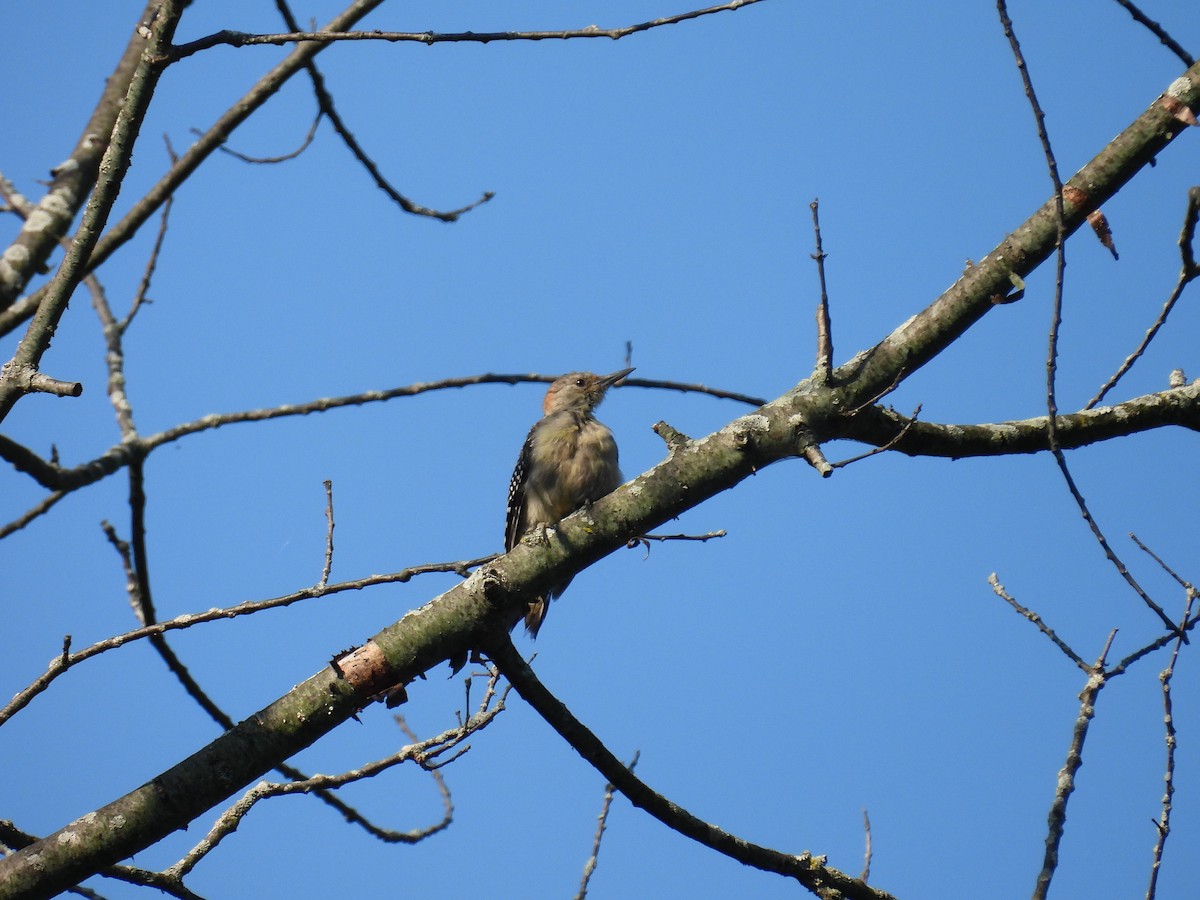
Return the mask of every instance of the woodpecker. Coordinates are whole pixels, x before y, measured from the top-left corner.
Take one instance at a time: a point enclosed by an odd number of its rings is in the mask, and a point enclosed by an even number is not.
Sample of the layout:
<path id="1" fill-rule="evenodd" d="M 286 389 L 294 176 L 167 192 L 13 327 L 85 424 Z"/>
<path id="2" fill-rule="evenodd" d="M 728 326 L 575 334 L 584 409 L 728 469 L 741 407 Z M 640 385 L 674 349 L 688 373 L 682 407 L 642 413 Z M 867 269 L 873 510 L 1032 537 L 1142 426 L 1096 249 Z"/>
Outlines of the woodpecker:
<path id="1" fill-rule="evenodd" d="M 627 368 L 605 376 L 579 371 L 560 377 L 549 386 L 543 402 L 543 416 L 529 431 L 511 478 L 508 497 L 505 539 L 505 551 L 512 550 L 532 528 L 553 525 L 569 514 L 616 489 L 624 480 L 618 465 L 618 450 L 611 430 L 594 417 L 594 409 L 601 403 L 608 388 L 625 378 L 634 368 Z M 562 594 L 570 583 L 570 578 L 532 601 L 524 623 L 530 635 L 535 638 L 547 614 L 549 602 Z"/>

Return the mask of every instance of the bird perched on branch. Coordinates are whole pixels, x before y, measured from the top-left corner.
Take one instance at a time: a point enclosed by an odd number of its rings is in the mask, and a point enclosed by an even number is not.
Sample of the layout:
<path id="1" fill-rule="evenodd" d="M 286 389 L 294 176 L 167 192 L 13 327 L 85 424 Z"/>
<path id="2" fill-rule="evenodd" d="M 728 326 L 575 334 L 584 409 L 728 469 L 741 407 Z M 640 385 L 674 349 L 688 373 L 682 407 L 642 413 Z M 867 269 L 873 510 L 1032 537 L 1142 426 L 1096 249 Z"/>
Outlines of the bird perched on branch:
<path id="1" fill-rule="evenodd" d="M 531 428 L 520 453 L 509 487 L 505 541 L 505 551 L 511 550 L 530 529 L 554 525 L 567 515 L 616 489 L 624 480 L 619 468 L 617 446 L 610 429 L 595 418 L 594 410 L 602 401 L 608 388 L 625 378 L 634 368 L 627 368 L 605 376 L 579 371 L 560 377 L 549 386 L 543 402 L 543 417 Z M 524 623 L 534 638 L 544 621 L 550 601 L 561 595 L 570 584 L 570 578 L 532 601 Z"/>

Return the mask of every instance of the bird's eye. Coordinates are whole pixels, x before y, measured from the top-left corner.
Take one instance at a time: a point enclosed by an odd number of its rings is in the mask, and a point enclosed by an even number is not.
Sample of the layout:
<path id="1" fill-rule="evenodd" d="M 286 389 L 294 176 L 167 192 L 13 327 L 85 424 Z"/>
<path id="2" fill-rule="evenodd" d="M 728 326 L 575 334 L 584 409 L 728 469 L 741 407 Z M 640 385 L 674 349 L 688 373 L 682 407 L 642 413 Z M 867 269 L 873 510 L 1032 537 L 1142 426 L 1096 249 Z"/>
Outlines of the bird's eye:
<path id="1" fill-rule="evenodd" d="M 575 382 L 576 387 L 581 387 L 585 386 L 585 379 L 581 378 L 577 378 Z"/>

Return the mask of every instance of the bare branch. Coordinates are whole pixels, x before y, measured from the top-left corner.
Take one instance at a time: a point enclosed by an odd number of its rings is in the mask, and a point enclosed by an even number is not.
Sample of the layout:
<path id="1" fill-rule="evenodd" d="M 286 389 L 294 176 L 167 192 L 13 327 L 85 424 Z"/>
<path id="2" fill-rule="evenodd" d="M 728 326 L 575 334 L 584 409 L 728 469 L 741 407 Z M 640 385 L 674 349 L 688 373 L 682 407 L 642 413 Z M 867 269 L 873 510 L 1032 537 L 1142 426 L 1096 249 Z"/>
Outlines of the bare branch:
<path id="1" fill-rule="evenodd" d="M 820 291 L 820 295 L 816 314 L 817 330 L 817 350 L 816 375 L 820 383 L 827 383 L 832 367 L 833 348 L 829 307 L 825 273 L 825 262 L 827 255 L 823 250 L 818 211 L 820 202 L 815 198 L 810 204 L 814 232 L 815 250 L 811 257 L 816 261 Z"/>
<path id="2" fill-rule="evenodd" d="M 884 407 L 872 407 L 862 411 L 840 429 L 838 436 L 892 449 L 905 455 L 961 458 L 1045 452 L 1048 448 L 1048 419 L 1044 416 L 998 423 L 966 424 L 918 421 Z M 1086 446 L 1124 434 L 1132 434 L 1152 428 L 1174 425 L 1200 431 L 1200 386 L 1199 382 L 1131 399 L 1116 405 L 1059 415 L 1054 422 L 1059 448 L 1068 449 Z"/>
<path id="3" fill-rule="evenodd" d="M 130 210 L 97 241 L 86 261 L 87 272 L 94 270 L 137 233 L 141 227 L 194 171 L 223 144 L 230 134 L 275 94 L 283 84 L 303 68 L 305 62 L 327 47 L 325 43 L 308 42 L 300 45 L 253 86 L 249 92 L 232 105 L 203 136 L 188 147 L 179 160 Z M 0 313 L 0 335 L 6 334 L 38 310 L 48 290 L 45 286 L 13 304 L 12 308 Z M 382 4 L 385 0 L 357 0 L 325 26 L 328 31 L 340 32 L 351 26 Z M 147 6 L 150 16 L 160 6 L 157 0 Z M 161 58 L 155 61 L 161 65 L 166 59 Z"/>
<path id="4" fill-rule="evenodd" d="M 13 357 L 0 372 L 0 419 L 4 419 L 20 397 L 30 390 L 24 379 L 25 373 L 35 371 L 51 340 L 72 292 L 89 269 L 89 259 L 110 213 L 131 160 L 133 146 L 162 69 L 150 61 L 153 55 L 169 45 L 183 8 L 176 0 L 164 0 L 157 8 L 152 27 L 146 30 L 146 52 L 139 61 L 100 164 L 104 177 L 97 180 L 71 244 L 57 273 L 47 286 L 45 295 Z"/>
<path id="5" fill-rule="evenodd" d="M 1186 591 L 1192 591 L 1195 589 L 1192 583 L 1184 579 L 1177 573 L 1163 560 L 1155 553 L 1146 546 L 1134 533 L 1130 532 L 1129 536 L 1141 550 L 1153 559 L 1164 571 L 1168 575 L 1181 587 Z"/>
<path id="6" fill-rule="evenodd" d="M 1067 804 L 1075 785 L 1074 779 L 1082 762 L 1082 751 L 1100 692 L 1106 683 L 1106 676 L 1103 670 L 1105 656 L 1114 635 L 1110 634 L 1105 650 L 1091 670 L 1083 691 L 1079 694 L 1080 705 L 1065 763 L 1058 775 L 1055 794 L 1048 817 L 1048 831 L 1042 868 L 1038 875 L 1033 896 L 1034 900 L 1045 900 L 1059 857 L 1058 853 L 1065 826 Z"/>
<path id="7" fill-rule="evenodd" d="M 1115 0 L 1118 4 L 1127 10 L 1136 21 L 1148 29 L 1188 67 L 1192 66 L 1196 60 L 1166 32 L 1159 23 L 1149 18 L 1130 0 Z"/>
<path id="8" fill-rule="evenodd" d="M 237 47 L 257 45 L 281 45 L 290 43 L 356 41 L 414 42 L 429 45 L 441 43 L 478 43 L 606 38 L 616 40 L 630 35 L 724 11 L 734 11 L 762 0 L 732 0 L 724 4 L 618 28 L 602 29 L 594 25 L 570 30 L 512 32 L 471 32 L 439 34 L 431 32 L 388 32 L 380 31 L 358 32 L 297 32 L 286 34 L 252 34 L 228 30 L 218 32 L 192 42 L 174 47 L 169 54 L 170 62 L 178 61 L 203 50 L 222 45 Z"/>
<path id="9" fill-rule="evenodd" d="M 885 443 L 865 453 L 836 462 L 832 464 L 833 469 L 847 466 L 891 449 L 901 442 L 915 424 L 923 405 L 918 404 L 901 429 L 890 439 Z"/>
<path id="10" fill-rule="evenodd" d="M 147 296 L 167 234 L 170 214 L 174 201 L 174 194 L 165 197 L 159 219 L 159 226 L 140 281 L 127 314 L 119 323 L 118 328 L 121 335 L 127 331 L 140 308 L 147 300 Z M 164 137 L 167 153 L 173 165 L 178 162 L 178 157 L 173 148 L 169 139 Z"/>
<path id="11" fill-rule="evenodd" d="M 0 434 L 0 458 L 9 462 L 16 470 L 30 475 L 41 485 L 50 489 L 73 489 L 97 482 L 127 466 L 136 453 L 148 454 L 158 447 L 190 435 L 229 425 L 325 412 L 334 409 L 386 401 L 438 390 L 453 389 L 480 384 L 550 383 L 555 375 L 486 373 L 480 375 L 446 379 L 334 398 L 324 398 L 299 404 L 287 404 L 271 408 L 210 415 L 134 441 L 123 441 L 93 460 L 72 468 L 65 468 L 46 461 L 33 452 Z M 765 400 L 696 384 L 642 379 L 629 379 L 620 386 L 644 387 L 705 394 L 721 399 L 729 399 L 755 406 L 764 405 Z"/>
<path id="12" fill-rule="evenodd" d="M 36 273 L 42 270 L 87 198 L 98 177 L 101 160 L 107 149 L 114 127 L 125 103 L 127 91 L 138 69 L 147 41 L 140 29 L 141 23 L 149 22 L 160 5 L 159 0 L 148 0 L 114 70 L 106 81 L 102 94 L 69 157 L 52 170 L 53 180 L 47 192 L 37 204 L 28 203 L 24 211 L 27 222 L 0 264 L 0 319 L 9 319 L 9 312 L 16 313 L 14 325 L 24 320 L 27 310 L 11 310 L 14 302 Z M 39 214 L 32 223 L 27 221 L 35 209 Z M 8 333 L 11 327 L 3 327 L 0 334 Z"/>
<path id="13" fill-rule="evenodd" d="M 873 855 L 871 825 L 867 809 L 863 807 L 863 819 L 865 840 L 864 859 L 864 866 L 859 879 L 866 883 L 869 879 L 870 867 Z"/>
<path id="14" fill-rule="evenodd" d="M 166 870 L 165 874 L 177 878 L 185 877 L 210 852 L 238 828 L 243 819 L 258 802 L 274 797 L 320 790 L 332 790 L 354 782 L 373 777 L 399 764 L 411 761 L 426 769 L 437 755 L 463 743 L 468 737 L 486 727 L 506 707 L 501 697 L 490 709 L 472 715 L 461 725 L 428 739 L 409 744 L 390 756 L 355 769 L 335 775 L 316 775 L 304 780 L 285 783 L 261 782 L 245 793 L 239 801 L 222 813 L 205 837 L 181 859 Z M 413 844 L 445 829 L 452 820 L 453 809 L 440 778 L 435 778 L 442 791 L 446 809 L 442 819 L 431 825 L 406 831 L 382 830 L 374 835 L 387 842 Z"/>
<path id="15" fill-rule="evenodd" d="M 228 619 L 283 607 L 302 601 L 384 584 L 406 583 L 417 575 L 439 572 L 453 572 L 465 577 L 475 568 L 495 559 L 497 555 L 493 554 L 475 559 L 415 566 L 385 575 L 374 575 L 361 579 L 329 585 L 323 588 L 312 587 L 264 601 L 247 601 L 231 607 L 211 609 L 201 613 L 185 614 L 166 621 L 158 622 L 98 642 L 78 652 L 55 657 L 44 674 L 15 695 L 11 701 L 0 710 L 0 726 L 17 713 L 68 669 L 92 657 L 132 642 L 168 632 L 223 619 Z"/>
<path id="16" fill-rule="evenodd" d="M 1017 612 L 1032 623 L 1047 637 L 1070 659 L 1082 670 L 1088 673 L 1092 672 L 1092 666 L 1087 663 L 1074 651 L 1046 624 L 1039 614 L 1023 606 L 1010 595 L 999 581 L 996 574 L 992 573 L 988 580 L 997 596 L 1006 601 Z"/>
<path id="17" fill-rule="evenodd" d="M 1200 186 L 1194 186 L 1188 190 L 1188 201 L 1184 221 L 1178 241 L 1181 253 L 1183 270 L 1193 277 L 1200 273 L 1195 260 L 1193 246 L 1197 223 L 1200 218 Z"/>
<path id="18" fill-rule="evenodd" d="M 1090 399 L 1084 408 L 1090 409 L 1098 405 L 1142 356 L 1158 333 L 1165 324 L 1168 316 L 1183 293 L 1184 289 L 1194 276 L 1189 276 L 1182 270 L 1175 285 L 1163 306 L 1157 319 L 1148 329 L 1136 349 L 1125 359 L 1112 376 L 1104 383 L 1095 396 Z"/>
<path id="19" fill-rule="evenodd" d="M 565 740 L 634 804 L 679 833 L 744 864 L 795 879 L 814 893 L 830 895 L 836 891 L 849 900 L 886 900 L 891 896 L 826 865 L 824 858 L 805 853 L 797 855 L 783 853 L 746 841 L 703 821 L 651 789 L 627 768 L 556 698 L 541 683 L 517 650 L 505 632 L 497 636 L 484 650 L 522 698 Z"/>
<path id="20" fill-rule="evenodd" d="M 616 788 L 609 782 L 605 787 L 601 810 L 598 816 L 597 828 L 594 836 L 591 854 L 585 864 L 579 889 L 574 900 L 585 900 L 590 879 L 596 870 L 602 839 L 606 829 L 608 815 Z M 641 751 L 635 751 L 634 755 L 627 767 L 631 773 L 635 770 Z"/>
<path id="21" fill-rule="evenodd" d="M 1163 326 L 1187 285 L 1200 274 L 1200 269 L 1194 262 L 1192 245 L 1200 204 L 1200 187 L 1192 187 L 1188 193 L 1188 203 L 1179 240 L 1182 258 L 1181 270 L 1173 288 L 1157 318 L 1147 331 L 1137 348 L 1126 358 L 1118 369 L 1087 404 L 1085 410 L 1096 406 L 1130 369 L 1143 354 Z"/>
<path id="22" fill-rule="evenodd" d="M 1162 807 L 1159 819 L 1155 823 L 1157 838 L 1153 852 L 1150 879 L 1146 896 L 1147 900 L 1155 900 L 1157 880 L 1170 827 L 1173 804 L 1174 782 L 1177 742 L 1177 733 L 1174 722 L 1171 683 L 1183 640 L 1176 640 L 1167 666 L 1159 675 L 1163 699 L 1166 756 L 1164 778 L 1164 793 L 1161 801 Z M 1185 626 L 1191 617 L 1194 604 L 1199 596 L 1196 590 L 1189 585 L 1186 590 L 1187 600 L 1181 625 Z"/>
<path id="23" fill-rule="evenodd" d="M 318 110 L 302 142 L 296 149 L 280 155 L 269 157 L 256 157 L 244 154 L 223 145 L 218 148 L 221 152 L 247 164 L 262 165 L 270 165 L 277 164 L 297 158 L 311 145 L 315 137 L 319 125 L 325 114 L 323 110 Z M 190 131 L 197 136 L 203 136 L 203 131 L 194 128 Z"/>
<path id="24" fill-rule="evenodd" d="M 67 495 L 67 491 L 60 490 L 52 492 L 16 519 L 0 527 L 0 540 L 5 538 L 28 525 L 34 520 L 47 512 L 60 500 Z"/>
<path id="25" fill-rule="evenodd" d="M 333 502 L 332 481 L 327 479 L 323 482 L 326 495 L 326 508 L 325 513 L 327 521 L 327 530 L 325 546 L 325 557 L 320 579 L 318 583 L 318 588 L 326 588 L 331 571 L 333 558 L 333 536 L 335 525 L 333 510 Z"/>

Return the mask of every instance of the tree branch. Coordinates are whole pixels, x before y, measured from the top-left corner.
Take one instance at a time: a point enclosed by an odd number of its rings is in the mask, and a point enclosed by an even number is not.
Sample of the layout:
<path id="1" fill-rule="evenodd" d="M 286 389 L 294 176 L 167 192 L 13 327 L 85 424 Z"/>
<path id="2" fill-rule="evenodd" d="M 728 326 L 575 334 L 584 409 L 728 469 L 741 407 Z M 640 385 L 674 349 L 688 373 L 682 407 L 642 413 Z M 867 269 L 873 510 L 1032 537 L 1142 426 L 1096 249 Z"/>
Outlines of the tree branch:
<path id="1" fill-rule="evenodd" d="M 1052 253 L 1059 231 L 1051 202 L 1040 210 L 929 307 L 901 325 L 879 343 L 834 371 L 827 387 L 806 379 L 788 392 L 704 438 L 686 441 L 648 472 L 558 524 L 554 541 L 521 545 L 473 573 L 464 582 L 408 614 L 176 766 L 136 790 L 0 862 L 0 897 L 45 897 L 76 883 L 92 872 L 156 842 L 351 717 L 384 690 L 409 683 L 434 666 L 477 648 L 495 645 L 524 616 L 528 600 L 655 527 L 731 487 L 773 462 L 796 456 L 805 444 L 819 441 L 844 426 L 846 414 L 883 393 L 929 361 L 1009 294 L 1014 284 Z M 1114 193 L 1176 137 L 1181 130 L 1171 111 L 1157 101 L 1072 180 L 1091 197 L 1066 203 L 1065 228 L 1075 230 L 1093 206 Z M 1174 105 L 1195 106 L 1200 98 L 1200 68 L 1194 67 L 1168 89 Z M 803 857 L 792 864 L 829 877 L 832 872 Z M 849 878 L 830 889 L 856 888 L 857 882 Z"/>
<path id="2" fill-rule="evenodd" d="M 10 307 L 32 278 L 45 264 L 83 205 L 99 174 L 101 159 L 109 145 L 109 140 L 146 46 L 146 39 L 141 30 L 153 17 L 160 4 L 159 0 L 148 0 L 116 67 L 107 80 L 101 97 L 70 155 L 52 171 L 53 181 L 45 195 L 26 215 L 26 222 L 8 250 L 0 256 L 0 311 Z"/>
<path id="3" fill-rule="evenodd" d="M 171 61 L 178 61 L 201 51 L 224 45 L 235 47 L 259 45 L 279 45 L 304 42 L 381 41 L 396 43 L 419 43 L 427 45 L 442 43 L 478 43 L 605 38 L 615 40 L 637 33 L 725 11 L 734 11 L 762 0 L 732 0 L 724 4 L 617 28 L 603 29 L 593 25 L 577 29 L 515 32 L 468 32 L 439 34 L 432 32 L 394 32 L 374 31 L 332 33 L 328 30 L 320 32 L 297 32 L 282 34 L 252 34 L 229 30 L 224 30 L 173 48 L 170 54 Z"/>
<path id="4" fill-rule="evenodd" d="M 525 701 L 566 741 L 634 804 L 679 833 L 746 865 L 793 878 L 811 891 L 825 897 L 833 896 L 865 900 L 885 900 L 891 896 L 824 864 L 824 860 L 807 853 L 787 854 L 746 841 L 705 822 L 651 789 L 605 747 L 595 735 L 573 716 L 566 706 L 548 691 L 518 652 L 506 633 L 485 646 L 484 650 Z"/>

